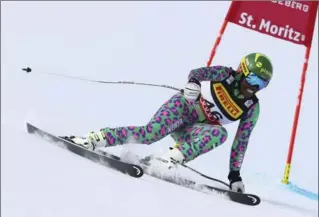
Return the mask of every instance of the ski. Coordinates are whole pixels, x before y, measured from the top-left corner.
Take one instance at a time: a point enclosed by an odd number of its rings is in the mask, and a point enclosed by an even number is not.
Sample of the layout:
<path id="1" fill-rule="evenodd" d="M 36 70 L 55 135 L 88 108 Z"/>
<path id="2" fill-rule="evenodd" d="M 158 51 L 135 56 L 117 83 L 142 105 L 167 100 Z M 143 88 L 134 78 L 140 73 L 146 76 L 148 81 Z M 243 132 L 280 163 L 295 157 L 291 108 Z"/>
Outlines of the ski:
<path id="1" fill-rule="evenodd" d="M 246 205 L 253 206 L 259 205 L 261 201 L 260 197 L 254 194 L 242 193 L 233 192 L 233 191 L 212 186 L 205 184 L 200 184 L 194 181 L 180 177 L 175 177 L 163 176 L 157 175 L 159 174 L 149 172 L 148 167 L 149 167 L 148 163 L 150 159 L 149 157 L 145 157 L 145 158 L 138 160 L 140 161 L 140 165 L 144 170 L 145 174 L 149 175 L 155 178 L 175 184 L 180 186 L 185 187 L 203 192 L 203 190 L 209 191 L 211 193 L 217 193 L 222 194 L 228 196 L 228 197 L 231 201 Z M 103 155 L 108 155 L 108 153 L 102 150 L 99 152 Z M 120 160 L 120 157 L 112 155 L 111 157 Z"/>
<path id="2" fill-rule="evenodd" d="M 239 203 L 247 205 L 254 206 L 259 205 L 261 201 L 260 197 L 254 194 L 243 193 L 239 193 L 235 192 L 225 189 L 223 189 L 207 185 L 203 184 L 205 185 L 202 186 L 212 191 L 221 192 L 219 193 L 225 194 L 233 201 Z"/>
<path id="3" fill-rule="evenodd" d="M 229 190 L 216 187 L 205 184 L 201 184 L 191 180 L 180 177 L 174 177 L 158 176 L 157 174 L 153 173 L 152 174 L 148 173 L 146 169 L 144 168 L 145 173 L 148 175 L 174 184 L 185 187 L 202 192 L 216 193 L 220 194 L 225 195 L 232 201 L 238 203 L 253 206 L 259 205 L 261 201 L 259 197 L 257 195 L 244 193 L 240 193 L 234 192 Z"/>
<path id="4" fill-rule="evenodd" d="M 138 165 L 128 163 L 124 162 L 119 158 L 114 155 L 109 154 L 105 152 L 103 155 L 93 151 L 88 150 L 77 145 L 64 139 L 54 135 L 31 124 L 27 122 L 27 132 L 30 134 L 35 134 L 49 141 L 53 141 L 56 145 L 67 149 L 73 153 L 90 160 L 99 164 L 118 171 L 136 178 L 143 176 L 144 172 L 142 168 Z"/>

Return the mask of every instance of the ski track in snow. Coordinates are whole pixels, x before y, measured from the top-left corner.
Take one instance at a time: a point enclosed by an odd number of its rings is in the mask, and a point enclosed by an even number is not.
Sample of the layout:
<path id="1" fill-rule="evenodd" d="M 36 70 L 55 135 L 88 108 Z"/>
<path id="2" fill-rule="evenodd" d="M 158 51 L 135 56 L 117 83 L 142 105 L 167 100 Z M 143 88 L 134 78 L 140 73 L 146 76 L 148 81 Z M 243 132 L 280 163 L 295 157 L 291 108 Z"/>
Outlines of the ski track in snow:
<path id="1" fill-rule="evenodd" d="M 259 206 L 253 207 L 237 204 L 228 200 L 224 195 L 210 195 L 185 188 L 150 177 L 146 175 L 139 179 L 133 178 L 107 168 L 75 155 L 40 138 L 7 125 L 2 125 L 2 153 L 6 153 L 2 157 L 2 190 L 2 216 L 61 216 L 75 216 L 79 217 L 90 216 L 125 216 L 129 217 L 168 216 L 192 216 L 196 215 L 205 216 L 211 216 L 212 212 L 224 216 L 288 216 L 293 217 L 317 215 L 317 203 L 291 193 L 276 188 L 270 196 L 259 182 L 258 193 L 261 197 L 262 201 Z"/>

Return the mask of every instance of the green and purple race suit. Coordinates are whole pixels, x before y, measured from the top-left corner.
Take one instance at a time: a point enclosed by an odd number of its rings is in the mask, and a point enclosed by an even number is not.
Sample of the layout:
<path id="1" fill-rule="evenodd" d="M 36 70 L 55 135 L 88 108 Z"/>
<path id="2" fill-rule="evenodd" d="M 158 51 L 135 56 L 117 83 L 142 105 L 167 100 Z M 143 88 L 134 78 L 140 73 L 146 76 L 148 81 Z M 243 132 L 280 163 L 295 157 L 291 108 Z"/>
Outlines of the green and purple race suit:
<path id="1" fill-rule="evenodd" d="M 107 128 L 101 129 L 105 134 L 108 146 L 130 143 L 141 144 L 151 144 L 160 140 L 168 135 L 172 137 L 178 145 L 175 146 L 181 151 L 185 158 L 186 162 L 190 161 L 222 144 L 226 141 L 228 134 L 224 127 L 225 125 L 239 121 L 239 125 L 231 148 L 230 157 L 230 171 L 239 171 L 241 167 L 247 147 L 250 135 L 258 119 L 259 113 L 259 103 L 256 95 L 249 99 L 244 99 L 239 90 L 239 82 L 235 72 L 230 68 L 222 66 L 216 66 L 212 67 L 205 67 L 192 70 L 189 75 L 188 79 L 195 79 L 201 83 L 201 95 L 198 101 L 192 102 L 188 102 L 180 92 L 174 95 L 160 107 L 151 120 L 144 126 L 129 126 L 113 128 Z"/>

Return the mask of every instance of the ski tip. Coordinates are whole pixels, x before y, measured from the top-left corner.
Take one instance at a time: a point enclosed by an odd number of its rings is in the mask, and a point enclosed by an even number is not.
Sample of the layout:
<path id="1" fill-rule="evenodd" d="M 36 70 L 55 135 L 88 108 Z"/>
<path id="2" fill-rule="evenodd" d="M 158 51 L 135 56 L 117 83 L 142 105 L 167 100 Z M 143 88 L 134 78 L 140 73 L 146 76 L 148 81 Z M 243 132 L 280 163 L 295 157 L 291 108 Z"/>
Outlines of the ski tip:
<path id="1" fill-rule="evenodd" d="M 248 194 L 247 197 L 249 197 L 251 200 L 251 204 L 249 205 L 255 206 L 260 204 L 261 203 L 261 199 L 257 196 L 256 195 L 252 195 Z"/>
<path id="2" fill-rule="evenodd" d="M 133 177 L 138 178 L 142 177 L 144 173 L 143 169 L 139 166 L 137 165 L 133 165 L 131 170 L 129 170 L 127 171 L 129 175 Z"/>
<path id="3" fill-rule="evenodd" d="M 242 204 L 252 206 L 256 206 L 260 204 L 261 200 L 257 195 L 249 194 L 244 194 L 232 192 L 231 194 L 229 191 L 229 196 L 231 200 L 235 201 Z"/>
<path id="4" fill-rule="evenodd" d="M 36 130 L 36 128 L 32 125 L 30 123 L 26 122 L 26 124 L 27 132 L 31 134 L 35 132 Z"/>

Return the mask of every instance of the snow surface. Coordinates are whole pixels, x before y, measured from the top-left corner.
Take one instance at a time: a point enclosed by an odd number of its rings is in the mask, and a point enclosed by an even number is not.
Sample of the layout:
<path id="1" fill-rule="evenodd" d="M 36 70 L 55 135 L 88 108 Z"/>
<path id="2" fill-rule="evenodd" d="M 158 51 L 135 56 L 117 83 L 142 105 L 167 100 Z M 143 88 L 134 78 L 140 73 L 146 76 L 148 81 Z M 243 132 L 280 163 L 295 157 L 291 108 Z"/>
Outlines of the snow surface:
<path id="1" fill-rule="evenodd" d="M 300 80 L 305 47 L 296 45 L 238 27 L 230 24 L 225 33 L 213 63 L 236 67 L 242 56 L 249 52 L 258 51 L 268 54 L 273 60 L 275 67 L 274 79 L 268 89 L 258 94 L 261 102 L 261 114 L 258 125 L 253 133 L 241 172 L 248 192 L 259 194 L 263 202 L 255 208 L 234 203 L 219 195 L 209 195 L 145 176 L 135 179 L 91 162 L 26 133 L 25 120 L 58 135 L 84 135 L 88 132 L 107 126 L 143 125 L 149 120 L 163 102 L 175 93 L 171 90 L 146 86 L 94 84 L 39 73 L 57 73 L 94 79 L 116 81 L 121 80 L 162 84 L 182 87 L 187 80 L 188 72 L 194 68 L 205 66 L 211 49 L 230 2 L 1 2 L 1 177 L 1 215 L 5 217 L 70 216 L 146 217 L 153 216 L 288 216 L 318 216 L 318 202 L 292 192 L 280 182 L 283 175 Z M 318 187 L 318 25 L 317 21 L 310 59 L 291 171 L 290 180 L 298 186 L 317 193 Z M 229 150 L 238 124 L 227 126 L 229 137 L 225 144 L 189 163 L 193 167 L 211 176 L 225 180 L 228 173 Z M 128 144 L 108 149 L 111 153 L 123 154 L 130 152 L 143 156 L 166 151 L 173 141 L 169 136 L 150 146 Z M 29 66 L 34 70 L 28 75 L 20 69 Z M 190 174 L 194 179 L 210 183 L 194 174 Z"/>

